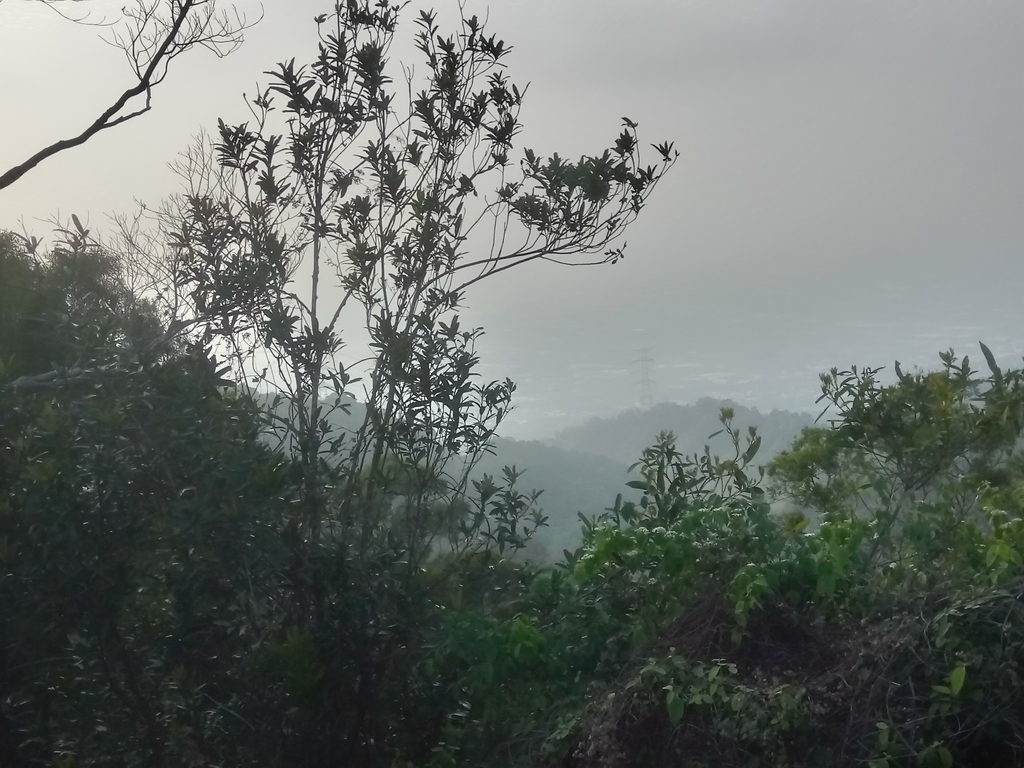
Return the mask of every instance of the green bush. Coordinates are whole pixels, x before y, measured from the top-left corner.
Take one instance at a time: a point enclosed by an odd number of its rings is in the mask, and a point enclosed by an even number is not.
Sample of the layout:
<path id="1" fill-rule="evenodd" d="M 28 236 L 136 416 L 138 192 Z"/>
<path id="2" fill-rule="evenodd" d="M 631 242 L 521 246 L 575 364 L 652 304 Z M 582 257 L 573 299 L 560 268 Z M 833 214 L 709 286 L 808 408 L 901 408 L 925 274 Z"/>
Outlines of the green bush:
<path id="1" fill-rule="evenodd" d="M 722 766 L 944 765 L 1017 765 L 1024 736 L 1024 707 L 1017 693 L 1024 638 L 1021 616 L 1021 416 L 1024 399 L 1021 371 L 1002 371 L 983 347 L 991 374 L 983 379 L 949 353 L 939 372 L 904 374 L 893 385 L 881 385 L 874 370 L 823 376 L 823 390 L 834 411 L 831 426 L 808 430 L 769 467 L 767 480 L 752 469 L 758 445 L 756 432 L 741 436 L 727 410 L 721 420 L 734 449 L 731 456 L 680 456 L 668 434 L 643 454 L 633 486 L 645 493 L 639 505 L 618 503 L 603 515 L 584 519 L 584 546 L 554 570 L 522 571 L 519 585 L 503 607 L 464 608 L 439 632 L 475 656 L 443 653 L 434 660 L 447 671 L 450 695 L 466 704 L 448 722 L 436 764 L 627 766 L 667 764 Z M 530 627 L 530 653 L 517 656 L 511 639 L 517 628 Z M 788 502 L 804 512 L 773 513 L 768 499 Z"/>

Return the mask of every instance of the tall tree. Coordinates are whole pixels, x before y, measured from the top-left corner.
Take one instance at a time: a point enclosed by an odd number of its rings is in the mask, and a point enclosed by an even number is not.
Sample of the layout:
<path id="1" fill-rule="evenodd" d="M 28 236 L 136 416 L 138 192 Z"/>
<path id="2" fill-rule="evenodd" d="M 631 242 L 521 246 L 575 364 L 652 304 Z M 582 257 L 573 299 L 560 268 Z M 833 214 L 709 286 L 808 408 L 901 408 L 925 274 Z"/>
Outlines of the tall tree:
<path id="1" fill-rule="evenodd" d="M 157 291 L 171 326 L 228 356 L 240 387 L 279 392 L 267 418 L 298 464 L 286 582 L 293 591 L 283 622 L 309 635 L 330 712 L 314 722 L 324 759 L 371 764 L 385 759 L 379 745 L 405 743 L 395 670 L 421 639 L 413 617 L 425 610 L 415 586 L 426 561 L 440 553 L 517 549 L 540 519 L 531 514 L 531 497 L 516 490 L 517 472 L 511 469 L 502 483 L 470 484 L 469 473 L 510 408 L 514 386 L 510 381 L 480 382 L 475 345 L 481 330 L 464 326 L 458 315 L 467 291 L 480 281 L 539 260 L 579 265 L 616 263 L 624 254 L 621 238 L 677 155 L 669 142 L 655 147 L 655 165 L 644 164 L 634 122 L 627 119 L 610 148 L 574 161 L 515 148 L 523 92 L 505 73 L 509 47 L 474 16 L 460 16 L 454 33 L 442 33 L 435 13 L 421 10 L 414 19 L 419 71 L 391 64 L 388 56 L 404 4 L 350 0 L 316 18 L 320 39 L 316 57 L 306 66 L 287 61 L 271 72 L 269 85 L 251 101 L 252 122 L 219 126 L 211 151 L 195 150 L 184 164 L 189 189 L 158 214 L 159 233 L 127 227 L 127 249 L 154 267 Z M 364 403 L 362 423 L 341 427 L 332 414 L 352 409 L 354 398 Z M 360 362 L 343 365 L 339 355 L 343 348 Z"/>
<path id="2" fill-rule="evenodd" d="M 656 147 L 657 165 L 643 165 L 635 124 L 628 119 L 611 148 L 572 162 L 556 154 L 546 159 L 526 148 L 518 162 L 512 158 L 523 94 L 504 72 L 509 48 L 475 17 L 461 17 L 456 33 L 442 36 L 434 12 L 418 12 L 415 41 L 424 67 L 419 78 L 387 61 L 402 5 L 352 0 L 315 19 L 320 33 L 319 53 L 309 66 L 286 62 L 272 72 L 269 86 L 252 100 L 253 124 L 219 125 L 214 160 L 200 151 L 189 157 L 190 188 L 159 219 L 167 250 L 151 261 L 167 271 L 161 292 L 174 325 L 200 328 L 205 340 L 230 352 L 239 382 L 267 382 L 285 391 L 290 415 L 277 420 L 283 439 L 298 450 L 305 475 L 303 536 L 315 546 L 327 523 L 351 544 L 365 550 L 370 532 L 380 528 L 382 483 L 388 461 L 415 468 L 414 498 L 402 527 L 414 538 L 424 535 L 427 511 L 440 495 L 449 499 L 466 493 L 467 472 L 510 407 L 511 382 L 477 383 L 474 344 L 481 331 L 461 325 L 458 313 L 467 289 L 482 280 L 538 260 L 577 264 L 615 263 L 622 255 L 621 237 L 677 154 L 668 143 Z M 348 435 L 332 435 L 324 414 L 356 392 L 367 405 L 362 425 Z M 355 348 L 365 338 L 370 342 L 362 366 L 343 366 L 337 356 L 344 344 Z M 346 488 L 326 522 L 325 487 Z M 332 455 L 342 477 L 323 478 L 324 451 Z M 343 331 L 344 320 L 362 318 L 362 332 Z M 365 373 L 362 392 L 354 388 L 359 373 Z"/>

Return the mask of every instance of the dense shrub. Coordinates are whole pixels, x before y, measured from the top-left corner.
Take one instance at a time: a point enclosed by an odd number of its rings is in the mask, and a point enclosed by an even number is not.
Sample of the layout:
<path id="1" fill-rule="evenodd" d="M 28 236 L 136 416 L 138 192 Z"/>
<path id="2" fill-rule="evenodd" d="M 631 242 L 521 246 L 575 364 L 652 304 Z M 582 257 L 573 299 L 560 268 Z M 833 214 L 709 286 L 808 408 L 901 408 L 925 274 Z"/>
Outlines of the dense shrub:
<path id="1" fill-rule="evenodd" d="M 731 456 L 680 456 L 667 434 L 636 464 L 643 499 L 584 521 L 585 545 L 555 570 L 523 573 L 522 587 L 501 611 L 467 608 L 448 619 L 459 624 L 459 648 L 486 647 L 476 664 L 444 652 L 453 697 L 465 707 L 451 719 L 435 764 L 634 766 L 670 764 L 699 766 L 1018 765 L 1024 748 L 1024 703 L 1017 692 L 1024 652 L 1021 595 L 1021 372 L 1001 370 L 984 347 L 991 374 L 983 379 L 949 353 L 939 372 L 899 374 L 897 384 L 881 386 L 874 370 L 823 376 L 823 390 L 834 411 L 831 426 L 808 430 L 769 468 L 769 480 L 750 470 L 759 444 L 755 430 L 742 437 L 725 411 L 722 424 L 735 449 Z M 783 500 L 805 512 L 773 513 L 768 498 Z M 529 628 L 527 646 L 509 642 L 514 627 Z"/>

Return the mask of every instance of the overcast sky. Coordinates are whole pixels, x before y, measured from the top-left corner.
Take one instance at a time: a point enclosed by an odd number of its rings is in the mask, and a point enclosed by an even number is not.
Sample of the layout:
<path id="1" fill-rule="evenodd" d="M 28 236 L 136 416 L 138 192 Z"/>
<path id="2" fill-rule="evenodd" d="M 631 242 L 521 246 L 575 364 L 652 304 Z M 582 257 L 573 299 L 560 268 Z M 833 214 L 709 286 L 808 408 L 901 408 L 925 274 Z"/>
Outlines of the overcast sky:
<path id="1" fill-rule="evenodd" d="M 630 0 L 494 0 L 489 27 L 515 48 L 508 61 L 513 81 L 531 84 L 523 114 L 523 144 L 571 156 L 598 151 L 616 137 L 624 114 L 640 123 L 641 139 L 675 141 L 682 157 L 631 231 L 626 261 L 615 266 L 581 271 L 542 265 L 496 280 L 471 296 L 469 316 L 488 330 L 481 349 L 488 377 L 510 376 L 520 383 L 519 408 L 506 433 L 527 438 L 640 402 L 640 350 L 649 350 L 654 399 L 688 402 L 705 395 L 730 397 L 755 406 L 811 410 L 818 391 L 817 372 L 836 365 L 931 365 L 948 346 L 978 357 L 977 339 L 987 342 L 1006 365 L 1019 365 L 1024 344 L 1024 5 L 1018 0 Z M 152 113 L 47 162 L 0 195 L 0 227 L 17 227 L 20 219 L 37 235 L 47 231 L 38 219 L 75 212 L 102 230 L 106 213 L 129 210 L 135 197 L 154 204 L 178 187 L 165 166 L 199 129 L 245 118 L 242 92 L 252 93 L 263 72 L 279 60 L 310 55 L 315 28 L 311 18 L 329 5 L 311 0 L 272 0 L 242 49 L 225 61 L 200 53 L 182 59 L 157 93 Z M 97 31 L 68 24 L 36 2 L 0 0 L 0 166 L 3 171 L 46 143 L 76 131 L 130 81 L 120 54 L 97 39 Z M 87 0 L 74 7 L 114 12 L 124 1 Z M 468 1 L 470 13 L 487 14 L 487 4 Z M 238 4 L 256 16 L 257 3 Z"/>

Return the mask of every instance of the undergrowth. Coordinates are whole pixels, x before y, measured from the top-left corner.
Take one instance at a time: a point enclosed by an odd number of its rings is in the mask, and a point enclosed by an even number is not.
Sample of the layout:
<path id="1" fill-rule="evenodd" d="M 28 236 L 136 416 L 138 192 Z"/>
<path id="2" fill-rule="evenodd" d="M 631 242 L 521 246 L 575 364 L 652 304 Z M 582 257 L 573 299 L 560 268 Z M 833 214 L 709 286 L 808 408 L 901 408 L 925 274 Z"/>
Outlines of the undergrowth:
<path id="1" fill-rule="evenodd" d="M 438 628 L 430 664 L 441 673 L 454 706 L 430 765 L 539 765 L 608 768 L 651 766 L 1017 766 L 1024 760 L 1024 702 L 1019 694 L 1024 651 L 1022 502 L 1024 497 L 1018 446 L 1024 412 L 1020 371 L 1002 371 L 983 347 L 992 375 L 982 378 L 949 352 L 939 372 L 904 374 L 892 385 L 879 385 L 874 369 L 824 375 L 823 395 L 833 410 L 830 424 L 808 430 L 766 470 L 753 468 L 759 442 L 756 430 L 742 435 L 725 409 L 721 421 L 734 449 L 730 456 L 681 456 L 667 433 L 635 464 L 642 500 L 584 520 L 584 545 L 552 569 L 518 568 L 501 601 L 454 610 Z M 787 514 L 772 511 L 779 501 L 788 501 Z"/>

